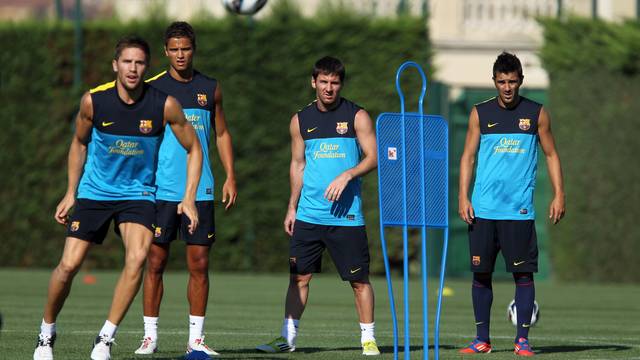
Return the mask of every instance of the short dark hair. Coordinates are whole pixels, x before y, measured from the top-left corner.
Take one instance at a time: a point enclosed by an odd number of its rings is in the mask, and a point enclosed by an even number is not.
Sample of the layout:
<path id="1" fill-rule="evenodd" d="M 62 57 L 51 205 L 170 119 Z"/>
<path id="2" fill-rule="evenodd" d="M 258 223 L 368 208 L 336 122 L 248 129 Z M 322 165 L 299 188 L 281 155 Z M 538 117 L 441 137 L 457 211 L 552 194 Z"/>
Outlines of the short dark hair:
<path id="1" fill-rule="evenodd" d="M 344 81 L 345 75 L 345 68 L 343 63 L 339 59 L 329 56 L 325 56 L 317 61 L 314 65 L 314 67 L 312 75 L 315 80 L 319 74 L 335 74 L 339 75 L 341 81 Z"/>
<path id="2" fill-rule="evenodd" d="M 522 81 L 523 75 L 522 66 L 520 60 L 513 54 L 504 51 L 499 55 L 494 63 L 493 68 L 493 78 L 495 78 L 498 73 L 506 73 L 517 72 L 518 76 Z"/>
<path id="3" fill-rule="evenodd" d="M 171 38 L 177 38 L 184 37 L 189 39 L 194 50 L 196 49 L 196 37 L 195 32 L 193 28 L 189 23 L 182 21 L 177 21 L 170 24 L 165 31 L 164 41 L 166 46 Z"/>
<path id="4" fill-rule="evenodd" d="M 138 48 L 144 51 L 147 63 L 151 62 L 150 61 L 150 48 L 147 42 L 142 38 L 138 36 L 134 35 L 130 35 L 121 38 L 117 43 L 115 49 L 114 59 L 118 60 L 121 55 L 122 51 L 127 48 Z"/>

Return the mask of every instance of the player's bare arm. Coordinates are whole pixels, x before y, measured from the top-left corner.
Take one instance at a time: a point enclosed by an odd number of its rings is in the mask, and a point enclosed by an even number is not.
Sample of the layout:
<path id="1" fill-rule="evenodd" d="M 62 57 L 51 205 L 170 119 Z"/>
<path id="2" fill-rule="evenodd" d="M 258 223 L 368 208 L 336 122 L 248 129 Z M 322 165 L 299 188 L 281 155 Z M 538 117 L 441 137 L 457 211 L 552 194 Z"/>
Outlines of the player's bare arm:
<path id="1" fill-rule="evenodd" d="M 469 189 L 480 139 L 480 134 L 479 117 L 475 106 L 470 113 L 468 128 L 463 153 L 460 162 L 459 195 L 459 215 L 462 220 L 469 224 L 471 224 L 475 216 L 473 207 L 469 199 Z"/>
<path id="2" fill-rule="evenodd" d="M 355 117 L 354 126 L 358 142 L 362 150 L 363 156 L 358 165 L 342 173 L 331 182 L 325 191 L 324 196 L 328 201 L 337 201 L 348 184 L 352 179 L 366 174 L 372 170 L 377 166 L 377 153 L 375 133 L 372 121 L 368 113 L 364 110 L 359 110 Z"/>
<path id="3" fill-rule="evenodd" d="M 555 224 L 561 220 L 565 213 L 565 195 L 563 187 L 563 179 L 560 159 L 556 149 L 553 135 L 551 129 L 551 120 L 547 111 L 542 107 L 538 121 L 538 131 L 541 147 L 545 155 L 549 176 L 554 192 L 554 196 L 549 208 L 549 219 Z"/>
<path id="4" fill-rule="evenodd" d="M 226 211 L 235 204 L 237 196 L 237 191 L 234 168 L 234 160 L 231 135 L 227 127 L 225 114 L 223 108 L 223 96 L 219 81 L 214 96 L 216 108 L 215 115 L 216 145 L 220 159 L 226 174 L 226 179 L 222 188 L 222 202 L 226 204 L 225 209 Z"/>
<path id="5" fill-rule="evenodd" d="M 190 219 L 189 232 L 193 233 L 198 223 L 198 214 L 195 205 L 196 192 L 201 174 L 202 164 L 202 152 L 200 143 L 193 128 L 188 122 L 185 117 L 181 106 L 175 98 L 168 96 L 165 105 L 164 114 L 165 120 L 170 126 L 177 139 L 187 152 L 187 180 L 184 198 L 178 207 L 178 212 L 186 215 Z"/>
<path id="6" fill-rule="evenodd" d="M 292 156 L 290 166 L 290 187 L 291 193 L 288 205 L 288 208 L 284 223 L 284 231 L 290 236 L 292 236 L 298 202 L 301 193 L 304 170 L 306 163 L 304 154 L 305 152 L 305 146 L 304 141 L 300 133 L 299 123 L 297 113 L 292 118 L 290 123 L 291 145 L 291 150 Z"/>
<path id="7" fill-rule="evenodd" d="M 75 130 L 70 147 L 68 157 L 68 187 L 65 195 L 58 205 L 54 216 L 56 221 L 61 224 L 66 224 L 69 211 L 74 206 L 76 193 L 79 182 L 83 169 L 87 154 L 87 143 L 90 137 L 92 127 L 93 109 L 91 95 L 87 92 L 82 97 L 79 111 L 76 117 L 75 124 Z"/>

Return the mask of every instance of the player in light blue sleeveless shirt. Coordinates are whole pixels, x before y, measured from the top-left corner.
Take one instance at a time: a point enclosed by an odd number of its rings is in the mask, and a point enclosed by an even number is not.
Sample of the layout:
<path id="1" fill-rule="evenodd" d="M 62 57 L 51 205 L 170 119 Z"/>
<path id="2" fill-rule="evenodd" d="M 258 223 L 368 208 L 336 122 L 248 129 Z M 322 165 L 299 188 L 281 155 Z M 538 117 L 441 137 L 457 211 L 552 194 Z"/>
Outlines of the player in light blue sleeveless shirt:
<path id="1" fill-rule="evenodd" d="M 156 180 L 157 187 L 156 204 L 156 225 L 153 242 L 149 253 L 144 281 L 143 316 L 145 333 L 136 354 L 151 354 L 157 350 L 157 329 L 163 285 L 162 275 L 166 266 L 171 244 L 178 236 L 186 242 L 186 257 L 189 274 L 187 297 L 189 304 L 189 338 L 187 342 L 187 352 L 201 351 L 211 355 L 218 354 L 204 343 L 204 320 L 207 307 L 209 288 L 209 251 L 215 240 L 214 195 L 214 179 L 210 164 L 209 149 L 210 140 L 214 138 L 220 159 L 227 176 L 222 187 L 222 201 L 228 209 L 234 205 L 237 192 L 235 182 L 231 136 L 226 125 L 226 120 L 222 106 L 222 92 L 217 80 L 206 76 L 193 68 L 193 59 L 196 49 L 196 37 L 193 29 L 187 22 L 174 22 L 165 30 L 165 53 L 169 61 L 169 69 L 148 80 L 149 84 L 177 98 L 182 105 L 187 119 L 195 130 L 202 146 L 203 158 L 203 169 L 197 192 L 196 205 L 199 213 L 200 227 L 192 234 L 186 231 L 187 219 L 177 213 L 186 176 L 185 153 L 171 130 L 167 128 L 160 150 Z"/>
<path id="2" fill-rule="evenodd" d="M 284 223 L 285 232 L 291 236 L 289 255 L 290 277 L 285 306 L 285 317 L 280 336 L 268 343 L 258 346 L 258 350 L 265 352 L 290 352 L 295 350 L 297 331 L 300 319 L 305 308 L 308 294 L 308 285 L 314 272 L 321 272 L 322 254 L 327 249 L 342 279 L 349 282 L 354 291 L 361 331 L 361 344 L 364 355 L 379 355 L 374 333 L 373 300 L 373 290 L 369 282 L 369 253 L 361 200 L 361 177 L 377 166 L 375 131 L 368 113 L 356 104 L 340 96 L 345 74 L 344 66 L 338 59 L 327 56 L 317 61 L 312 72 L 312 86 L 315 90 L 316 99 L 292 117 L 289 128 L 292 141 L 292 158 L 289 171 L 291 191 L 287 213 Z"/>
<path id="3" fill-rule="evenodd" d="M 140 37 L 125 37 L 118 42 L 112 64 L 116 77 L 115 81 L 93 89 L 82 97 L 74 134 L 69 151 L 67 192 L 56 209 L 55 220 L 67 226 L 67 235 L 60 263 L 52 273 L 38 341 L 33 356 L 34 360 L 53 360 L 53 348 L 56 337 L 55 321 L 71 289 L 72 282 L 92 244 L 101 244 L 113 221 L 122 238 L 125 251 L 123 271 L 115 288 L 108 317 L 95 340 L 90 357 L 94 359 L 109 359 L 111 346 L 118 326 L 124 317 L 137 292 L 152 236 L 154 216 L 154 175 L 160 139 L 166 124 L 170 124 L 171 128 L 189 153 L 187 188 L 182 208 L 190 219 L 189 231 L 194 231 L 198 222 L 195 204 L 195 195 L 202 159 L 200 145 L 192 128 L 188 124 L 176 99 L 146 85 L 143 80 L 149 62 L 150 52 L 148 44 Z M 73 206 L 73 214 L 68 215 Z"/>
<path id="4" fill-rule="evenodd" d="M 531 356 L 535 354 L 530 347 L 528 338 L 535 298 L 535 289 L 533 275 L 538 269 L 538 251 L 534 220 L 533 196 L 536 182 L 538 142 L 545 154 L 549 174 L 555 195 L 550 206 L 549 217 L 555 225 L 564 215 L 564 195 L 560 162 L 551 132 L 549 115 L 541 105 L 519 95 L 519 90 L 524 78 L 520 61 L 515 55 L 504 52 L 496 60 L 493 67 L 493 78 L 498 96 L 476 105 L 471 111 L 464 149 L 460 162 L 459 201 L 459 216 L 468 224 L 470 269 L 473 273 L 472 296 L 477 336 L 469 345 L 459 351 L 464 354 L 488 353 L 492 350 L 489 334 L 491 304 L 493 300 L 492 279 L 496 258 L 500 251 L 503 255 L 507 271 L 512 273 L 515 285 L 515 304 L 517 311 L 517 329 L 514 341 L 514 351 L 516 355 Z M 469 186 L 472 178 L 476 154 L 478 159 L 472 201 L 469 201 Z"/>

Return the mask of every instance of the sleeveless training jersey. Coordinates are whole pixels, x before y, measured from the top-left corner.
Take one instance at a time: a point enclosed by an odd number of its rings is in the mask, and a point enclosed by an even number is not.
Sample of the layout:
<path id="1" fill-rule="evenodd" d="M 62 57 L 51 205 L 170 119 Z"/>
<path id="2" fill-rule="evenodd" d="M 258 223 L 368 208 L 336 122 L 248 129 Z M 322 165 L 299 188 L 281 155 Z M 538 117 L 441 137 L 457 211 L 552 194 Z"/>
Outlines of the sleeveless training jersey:
<path id="1" fill-rule="evenodd" d="M 354 128 L 355 116 L 361 107 L 341 97 L 340 103 L 336 108 L 327 112 L 323 112 L 318 109 L 315 101 L 298 112 L 298 117 L 300 132 L 305 144 L 305 165 L 303 177 L 303 184 L 299 201 L 296 218 L 306 222 L 323 225 L 356 226 L 364 226 L 364 219 L 361 208 L 361 181 L 359 177 L 351 180 L 342 193 L 339 201 L 333 203 L 324 198 L 324 193 L 329 184 L 339 175 L 345 171 L 358 165 L 361 153 Z"/>
<path id="2" fill-rule="evenodd" d="M 215 120 L 215 105 L 214 96 L 216 89 L 217 81 L 194 70 L 193 79 L 188 82 L 181 82 L 173 78 L 168 72 L 164 72 L 146 81 L 151 85 L 176 98 L 182 106 L 186 118 L 192 125 L 201 144 L 203 156 L 202 172 L 197 191 L 196 201 L 213 201 L 214 178 L 210 167 L 209 152 L 209 140 L 216 127 L 211 127 Z M 167 124 L 163 141 L 160 148 L 159 161 L 156 176 L 157 192 L 156 196 L 157 200 L 174 201 L 181 201 L 185 191 L 187 175 L 187 152 L 177 140 L 169 125 Z"/>
<path id="3" fill-rule="evenodd" d="M 481 133 L 475 184 L 472 197 L 472 202 L 475 213 L 478 218 L 501 220 L 531 220 L 535 218 L 533 203 L 533 195 L 535 187 L 537 167 L 538 119 L 542 105 L 523 97 L 513 110 L 499 106 L 497 97 L 476 105 Z"/>
<path id="4" fill-rule="evenodd" d="M 142 95 L 134 104 L 125 104 L 118 95 L 114 81 L 89 90 L 93 106 L 93 127 L 83 174 L 80 181 L 77 197 L 94 200 L 147 200 L 154 201 L 155 187 L 155 172 L 159 148 L 163 132 L 164 109 L 167 95 L 145 84 Z"/>

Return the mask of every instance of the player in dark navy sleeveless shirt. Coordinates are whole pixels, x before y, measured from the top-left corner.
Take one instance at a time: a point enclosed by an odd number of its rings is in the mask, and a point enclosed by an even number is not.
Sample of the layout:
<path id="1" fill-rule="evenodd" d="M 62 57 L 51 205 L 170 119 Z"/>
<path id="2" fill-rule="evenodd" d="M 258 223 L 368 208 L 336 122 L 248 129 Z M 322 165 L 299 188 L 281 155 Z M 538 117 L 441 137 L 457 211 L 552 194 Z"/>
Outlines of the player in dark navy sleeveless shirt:
<path id="1" fill-rule="evenodd" d="M 177 100 L 147 85 L 142 81 L 149 61 L 149 46 L 142 38 L 126 37 L 118 42 L 112 66 L 117 76 L 116 80 L 93 89 L 82 97 L 74 135 L 70 148 L 67 193 L 57 207 L 55 215 L 56 222 L 67 225 L 67 236 L 61 260 L 51 275 L 45 309 L 37 346 L 34 352 L 34 359 L 53 359 L 53 344 L 55 340 L 55 321 L 70 291 L 72 281 L 92 244 L 101 244 L 113 219 L 122 238 L 125 249 L 125 265 L 116 286 L 108 317 L 94 344 L 90 359 L 109 359 L 111 346 L 118 325 L 125 315 L 139 288 L 143 267 L 153 234 L 155 190 L 155 171 L 161 138 L 166 124 L 170 125 L 173 132 L 188 152 L 188 177 L 182 209 L 191 220 L 190 231 L 194 231 L 199 223 L 195 203 L 195 194 L 201 170 L 202 155 L 200 145 Z M 75 211 L 67 217 L 72 206 Z"/>
<path id="2" fill-rule="evenodd" d="M 197 192 L 196 203 L 199 213 L 199 227 L 193 235 L 186 231 L 188 219 L 175 213 L 183 193 L 186 170 L 185 161 L 186 153 L 167 126 L 160 150 L 156 180 L 158 188 L 156 196 L 156 225 L 154 239 L 149 252 L 144 280 L 143 315 L 145 334 L 136 354 L 151 354 L 157 351 L 159 309 L 164 289 L 162 279 L 170 249 L 170 243 L 177 238 L 178 232 L 186 244 L 186 256 L 189 273 L 187 296 L 189 303 L 189 340 L 187 346 L 188 351 L 202 351 L 210 355 L 218 354 L 204 343 L 204 324 L 209 292 L 209 250 L 215 239 L 214 202 L 214 178 L 210 167 L 209 150 L 210 139 L 214 137 L 220 159 L 227 176 L 222 188 L 222 202 L 226 204 L 225 210 L 234 205 L 237 194 L 233 163 L 233 155 L 231 139 L 222 105 L 222 91 L 218 80 L 206 76 L 193 68 L 193 59 L 196 49 L 196 36 L 192 26 L 185 22 L 174 22 L 165 30 L 165 52 L 170 64 L 169 69 L 147 80 L 150 85 L 177 98 L 183 108 L 186 117 L 193 126 L 202 146 L 203 158 L 203 169 Z"/>
<path id="3" fill-rule="evenodd" d="M 512 272 L 516 287 L 515 298 L 517 313 L 517 332 L 514 344 L 515 354 L 525 356 L 535 355 L 528 342 L 528 334 L 535 296 L 533 274 L 538 268 L 538 251 L 534 220 L 533 196 L 535 187 L 537 167 L 537 148 L 539 142 L 547 161 L 548 172 L 555 194 L 549 209 L 549 217 L 555 225 L 565 213 L 563 182 L 560 161 L 551 131 L 549 115 L 542 105 L 519 95 L 519 89 L 524 79 L 520 62 L 516 56 L 505 52 L 498 56 L 493 68 L 493 80 L 499 96 L 476 105 L 471 112 L 464 150 L 460 164 L 459 203 L 459 215 L 469 226 L 470 267 L 473 274 L 472 296 L 477 330 L 477 338 L 459 352 L 470 354 L 491 352 L 489 333 L 491 303 L 493 298 L 491 279 L 498 251 L 502 252 L 508 272 Z M 477 165 L 472 200 L 469 202 L 469 189 L 477 153 Z"/>
<path id="4" fill-rule="evenodd" d="M 343 280 L 348 281 L 353 289 L 361 328 L 361 344 L 365 355 L 379 355 L 374 335 L 374 294 L 368 278 L 369 270 L 369 258 L 368 245 L 361 205 L 361 177 L 376 167 L 377 161 L 375 134 L 371 119 L 366 111 L 352 102 L 340 96 L 345 74 L 344 66 L 337 58 L 325 57 L 316 62 L 312 76 L 311 83 L 316 92 L 316 100 L 293 116 L 290 125 L 292 141 L 292 159 L 290 167 L 291 194 L 287 213 L 284 223 L 285 231 L 291 236 L 290 249 L 290 280 L 285 307 L 285 317 L 280 336 L 268 344 L 261 345 L 256 348 L 265 352 L 287 352 L 295 350 L 298 323 L 305 308 L 312 274 L 321 270 L 322 252 L 327 248 Z"/>

